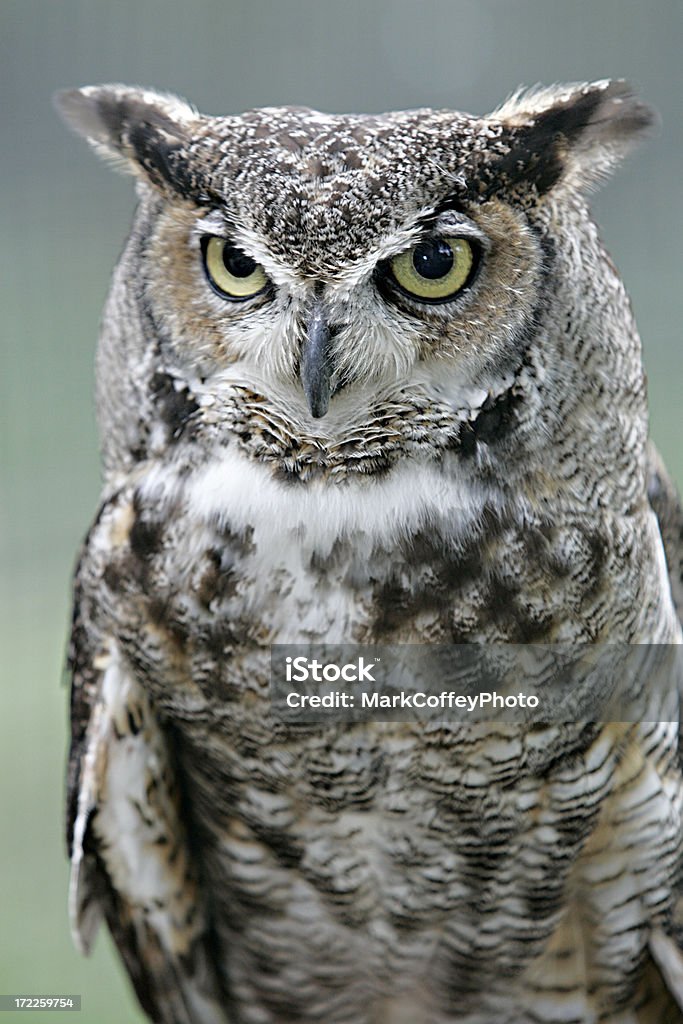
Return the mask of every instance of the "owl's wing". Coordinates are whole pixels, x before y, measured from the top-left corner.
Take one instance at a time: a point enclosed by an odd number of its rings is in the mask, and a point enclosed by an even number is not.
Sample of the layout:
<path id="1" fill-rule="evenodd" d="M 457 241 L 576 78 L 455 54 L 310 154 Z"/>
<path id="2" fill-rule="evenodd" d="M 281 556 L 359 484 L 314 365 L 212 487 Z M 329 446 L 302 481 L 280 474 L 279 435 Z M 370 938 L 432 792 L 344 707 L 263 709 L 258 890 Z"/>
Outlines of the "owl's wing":
<path id="1" fill-rule="evenodd" d="M 649 502 L 657 517 L 666 555 L 673 598 L 679 617 L 683 622 L 683 506 L 679 495 L 655 446 L 650 442 L 648 446 L 648 476 L 647 485 Z"/>
<path id="2" fill-rule="evenodd" d="M 648 476 L 647 485 L 649 502 L 657 517 L 665 551 L 673 599 L 679 616 L 683 620 L 683 505 L 675 487 L 655 446 L 650 442 L 648 446 Z M 683 929 L 675 922 L 673 936 L 665 934 L 661 928 L 655 929 L 650 938 L 650 952 L 668 988 L 681 1008 L 683 1008 Z M 683 903 L 682 892 L 677 903 Z"/>
<path id="3" fill-rule="evenodd" d="M 113 639 L 96 635 L 91 624 L 83 624 L 77 584 L 73 629 L 70 649 L 72 732 L 68 779 L 68 810 L 67 837 L 71 860 L 70 913 L 75 943 L 85 953 L 89 952 L 102 914 L 110 928 L 142 1006 L 151 1019 L 162 1024 L 224 1024 L 226 1020 L 211 954 L 211 933 L 187 843 L 180 807 L 180 798 L 170 744 L 145 693 L 118 650 Z"/>

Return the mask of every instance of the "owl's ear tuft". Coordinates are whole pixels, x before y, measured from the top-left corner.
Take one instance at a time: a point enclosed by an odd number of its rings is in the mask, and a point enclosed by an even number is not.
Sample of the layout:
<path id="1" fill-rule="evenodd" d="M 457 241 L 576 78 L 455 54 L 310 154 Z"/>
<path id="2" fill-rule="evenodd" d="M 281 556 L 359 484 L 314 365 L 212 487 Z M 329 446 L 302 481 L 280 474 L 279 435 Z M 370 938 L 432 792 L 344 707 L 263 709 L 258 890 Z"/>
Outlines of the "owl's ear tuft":
<path id="1" fill-rule="evenodd" d="M 659 123 L 655 111 L 637 97 L 625 81 L 615 80 L 533 89 L 515 94 L 493 113 L 492 117 L 503 122 L 510 129 L 511 149 L 506 161 L 511 175 L 533 182 L 541 194 L 562 180 L 579 189 L 588 189 L 603 180 L 630 149 Z"/>
<path id="2" fill-rule="evenodd" d="M 111 161 L 122 170 L 144 177 L 157 187 L 168 187 L 183 194 L 191 190 L 187 177 L 185 155 L 193 123 L 199 122 L 199 116 L 190 105 L 175 96 L 162 94 L 145 89 L 114 84 L 64 90 L 55 94 L 53 103 L 67 125 L 87 139 L 100 155 Z"/>

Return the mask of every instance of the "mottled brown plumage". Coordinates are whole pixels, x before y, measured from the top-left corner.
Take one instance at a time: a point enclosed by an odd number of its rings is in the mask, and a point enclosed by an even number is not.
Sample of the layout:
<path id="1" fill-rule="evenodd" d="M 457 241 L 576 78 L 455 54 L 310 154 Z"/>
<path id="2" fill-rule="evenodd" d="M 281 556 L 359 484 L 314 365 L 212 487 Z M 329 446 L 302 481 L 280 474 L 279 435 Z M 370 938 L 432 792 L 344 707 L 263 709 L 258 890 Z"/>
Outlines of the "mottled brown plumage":
<path id="1" fill-rule="evenodd" d="M 74 930 L 87 948 L 99 913 L 105 914 L 145 1010 L 156 1021 L 246 1024 L 499 1024 L 683 1022 L 678 913 L 682 799 L 676 693 L 639 690 L 653 720 L 591 724 L 578 695 L 575 719 L 528 728 L 511 722 L 345 721 L 287 729 L 271 712 L 269 649 L 275 643 L 680 644 L 680 504 L 647 434 L 646 395 L 639 340 L 624 288 L 591 222 L 584 196 L 653 120 L 623 83 L 598 83 L 519 93 L 488 118 L 441 111 L 339 116 L 282 107 L 225 118 L 202 117 L 180 100 L 118 85 L 63 93 L 59 104 L 69 123 L 138 176 L 139 208 L 105 311 L 97 382 L 105 475 L 102 504 L 78 564 L 71 664 L 73 672 L 69 831 Z M 455 261 L 452 239 L 463 242 L 472 262 L 449 292 L 437 293 Z M 396 259 L 407 252 L 420 279 L 412 292 Z M 219 238 L 223 264 L 212 270 L 210 240 Z"/>

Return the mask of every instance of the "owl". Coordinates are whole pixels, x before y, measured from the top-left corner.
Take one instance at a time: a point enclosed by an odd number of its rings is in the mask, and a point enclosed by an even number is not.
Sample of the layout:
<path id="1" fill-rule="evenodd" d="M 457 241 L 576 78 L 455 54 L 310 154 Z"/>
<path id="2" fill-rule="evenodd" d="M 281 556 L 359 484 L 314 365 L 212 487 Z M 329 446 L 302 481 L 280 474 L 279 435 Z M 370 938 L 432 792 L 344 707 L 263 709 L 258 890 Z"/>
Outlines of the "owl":
<path id="1" fill-rule="evenodd" d="M 280 644 L 550 646 L 643 645 L 662 650 L 680 644 L 682 507 L 647 433 L 646 389 L 638 335 L 627 295 L 589 214 L 587 195 L 653 123 L 653 114 L 621 81 L 520 90 L 487 117 L 437 110 L 342 116 L 279 106 L 226 117 L 203 116 L 177 97 L 116 84 L 65 91 L 56 100 L 66 122 L 137 180 L 138 209 L 106 303 L 97 358 L 97 396 L 104 478 L 101 502 L 77 564 L 69 665 L 72 676 L 68 814 L 71 919 L 77 945 L 87 952 L 104 917 L 146 1014 L 162 1024 L 668 1024 L 683 1022 L 682 777 L 676 678 L 669 679 L 666 712 L 625 721 L 493 722 L 331 719 L 291 728 L 272 712 L 269 651 Z"/>

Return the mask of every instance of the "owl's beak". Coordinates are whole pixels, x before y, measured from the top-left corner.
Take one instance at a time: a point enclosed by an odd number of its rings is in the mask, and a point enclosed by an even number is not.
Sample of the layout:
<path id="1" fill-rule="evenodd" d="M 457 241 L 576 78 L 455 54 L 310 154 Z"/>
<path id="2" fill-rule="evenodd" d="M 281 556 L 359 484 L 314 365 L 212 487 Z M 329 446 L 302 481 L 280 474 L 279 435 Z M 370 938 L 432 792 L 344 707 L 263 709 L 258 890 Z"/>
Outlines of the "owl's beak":
<path id="1" fill-rule="evenodd" d="M 307 325 L 300 365 L 300 378 L 312 417 L 321 419 L 327 413 L 329 405 L 331 368 L 330 345 L 331 332 L 320 303 L 315 304 Z"/>

